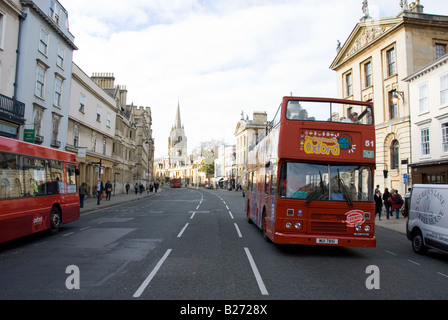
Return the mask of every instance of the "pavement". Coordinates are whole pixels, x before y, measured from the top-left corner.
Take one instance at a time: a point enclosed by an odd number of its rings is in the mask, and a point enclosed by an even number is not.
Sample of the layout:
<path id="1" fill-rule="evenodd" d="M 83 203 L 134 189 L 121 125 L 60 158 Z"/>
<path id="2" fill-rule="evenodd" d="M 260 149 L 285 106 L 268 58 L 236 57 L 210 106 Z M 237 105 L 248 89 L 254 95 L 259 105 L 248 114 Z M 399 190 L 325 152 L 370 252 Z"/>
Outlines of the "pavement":
<path id="1" fill-rule="evenodd" d="M 401 233 L 406 234 L 407 223 L 408 219 L 403 217 L 400 213 L 400 215 L 399 219 L 395 219 L 395 213 L 393 217 L 389 217 L 389 219 L 386 218 L 385 215 L 382 215 L 381 221 L 377 218 L 375 219 L 375 223 L 376 227 L 382 227 L 390 229 Z"/>
<path id="2" fill-rule="evenodd" d="M 140 193 L 135 194 L 135 190 L 129 190 L 129 194 L 123 193 L 118 193 L 114 195 L 112 191 L 110 200 L 106 200 L 105 198 L 102 198 L 99 205 L 97 203 L 97 198 L 91 196 L 86 198 L 84 202 L 84 207 L 80 209 L 81 215 L 87 213 L 120 204 L 133 201 L 137 201 L 145 198 L 152 197 L 162 192 L 163 192 L 163 188 L 159 188 L 157 193 L 153 192 L 148 193 L 145 191 L 140 194 Z"/>
<path id="3" fill-rule="evenodd" d="M 82 214 L 106 208 L 112 206 L 132 201 L 137 201 L 148 197 L 152 197 L 164 191 L 162 186 L 157 193 L 153 192 L 146 193 L 146 191 L 141 194 L 140 193 L 136 194 L 130 190 L 129 194 L 124 193 L 116 194 L 114 195 L 112 192 L 111 199 L 107 201 L 103 198 L 100 202 L 100 205 L 97 205 L 97 197 L 87 197 L 84 203 L 84 207 L 80 209 Z M 381 227 L 393 230 L 401 233 L 406 234 L 406 225 L 407 219 L 400 215 L 399 219 L 395 219 L 395 215 L 387 219 L 383 212 L 381 222 L 376 216 L 375 223 L 376 227 Z"/>

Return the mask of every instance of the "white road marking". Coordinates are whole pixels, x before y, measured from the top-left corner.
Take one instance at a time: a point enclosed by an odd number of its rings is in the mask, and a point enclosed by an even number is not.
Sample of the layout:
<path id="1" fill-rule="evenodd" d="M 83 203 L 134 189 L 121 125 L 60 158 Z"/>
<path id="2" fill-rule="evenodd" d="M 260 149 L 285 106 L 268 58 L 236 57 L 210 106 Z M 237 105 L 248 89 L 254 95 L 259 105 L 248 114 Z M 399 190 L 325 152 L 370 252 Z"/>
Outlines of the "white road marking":
<path id="1" fill-rule="evenodd" d="M 250 264 L 253 272 L 262 295 L 269 295 L 267 290 L 262 279 L 260 274 L 258 270 L 251 254 L 248 248 L 246 246 L 244 249 L 248 258 Z"/>
<path id="2" fill-rule="evenodd" d="M 167 251 L 151 272 L 138 289 L 134 294 L 133 297 L 136 298 L 140 297 L 143 292 L 149 284 L 160 268 L 169 255 L 171 253 L 172 249 L 168 249 Z"/>
<path id="3" fill-rule="evenodd" d="M 237 224 L 238 223 L 234 223 L 235 227 L 239 237 L 242 238 L 242 235 L 240 230 Z"/>
<path id="4" fill-rule="evenodd" d="M 177 236 L 177 238 L 180 238 L 181 237 L 183 233 L 186 229 L 188 227 L 189 223 L 187 223 L 180 232 Z"/>

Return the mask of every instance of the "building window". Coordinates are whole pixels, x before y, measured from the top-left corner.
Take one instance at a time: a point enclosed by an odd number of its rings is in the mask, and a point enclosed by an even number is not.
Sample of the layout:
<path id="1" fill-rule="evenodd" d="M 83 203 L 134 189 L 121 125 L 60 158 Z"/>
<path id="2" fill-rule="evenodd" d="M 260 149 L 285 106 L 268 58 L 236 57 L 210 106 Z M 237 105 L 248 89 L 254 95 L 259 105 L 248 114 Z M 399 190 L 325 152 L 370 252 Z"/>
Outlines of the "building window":
<path id="1" fill-rule="evenodd" d="M 83 113 L 85 112 L 86 98 L 85 96 L 81 94 L 80 97 L 80 102 L 79 111 Z"/>
<path id="2" fill-rule="evenodd" d="M 428 112 L 428 95 L 427 84 L 425 83 L 419 86 L 419 113 L 421 114 L 427 112 Z"/>
<path id="3" fill-rule="evenodd" d="M 74 136 L 74 147 L 78 147 L 79 145 L 79 141 L 80 129 L 78 124 L 74 124 L 74 132 L 73 130 Z"/>
<path id="4" fill-rule="evenodd" d="M 105 136 L 103 136 L 103 155 L 106 155 L 107 143 L 107 137 Z"/>
<path id="5" fill-rule="evenodd" d="M 4 49 L 4 42 L 5 34 L 4 36 L 5 24 L 5 20 L 4 15 L 1 11 L 0 13 L 0 48 Z"/>
<path id="6" fill-rule="evenodd" d="M 365 86 L 366 88 L 372 86 L 372 69 L 371 62 L 369 62 L 364 65 L 365 81 Z"/>
<path id="7" fill-rule="evenodd" d="M 64 66 L 65 48 L 60 45 L 58 45 L 57 60 L 57 66 L 59 66 L 61 68 L 65 67 Z"/>
<path id="8" fill-rule="evenodd" d="M 399 167 L 399 143 L 397 140 L 393 140 L 390 149 L 390 155 L 391 163 L 390 165 L 391 169 L 398 169 Z"/>
<path id="9" fill-rule="evenodd" d="M 50 16 L 53 20 L 59 27 L 60 24 L 60 13 L 61 9 L 55 1 L 51 0 L 50 8 L 49 13 Z"/>
<path id="10" fill-rule="evenodd" d="M 429 132 L 429 128 L 423 128 L 425 129 L 421 129 L 421 156 L 429 156 L 430 154 L 430 149 Z"/>
<path id="11" fill-rule="evenodd" d="M 43 29 L 41 29 L 40 33 L 40 37 L 39 50 L 42 54 L 43 53 L 46 57 L 48 53 L 48 50 L 49 34 Z"/>
<path id="12" fill-rule="evenodd" d="M 97 140 L 96 132 L 94 130 L 92 133 L 92 151 L 95 152 L 96 152 L 96 148 Z"/>
<path id="13" fill-rule="evenodd" d="M 388 76 L 391 76 L 396 74 L 396 65 L 395 52 L 395 48 L 393 48 L 387 51 L 388 74 Z"/>
<path id="14" fill-rule="evenodd" d="M 448 122 L 446 123 L 442 123 L 441 127 L 442 129 L 442 153 L 444 154 L 448 154 Z"/>
<path id="15" fill-rule="evenodd" d="M 99 106 L 97 106 L 97 114 L 96 121 L 101 122 L 101 118 L 102 108 Z"/>
<path id="16" fill-rule="evenodd" d="M 440 93 L 441 107 L 446 106 L 448 105 L 448 72 L 440 77 Z"/>
<path id="17" fill-rule="evenodd" d="M 60 147 L 60 141 L 58 141 L 58 137 L 60 121 L 60 116 L 55 114 L 53 114 L 52 123 L 52 131 L 51 146 L 56 147 Z"/>
<path id="18" fill-rule="evenodd" d="M 446 184 L 447 182 L 445 173 L 435 174 L 429 174 L 423 173 L 422 176 L 422 180 L 423 184 Z"/>
<path id="19" fill-rule="evenodd" d="M 346 95 L 347 97 L 352 95 L 353 93 L 353 89 L 352 74 L 350 73 L 345 76 L 346 84 Z"/>
<path id="20" fill-rule="evenodd" d="M 392 90 L 394 91 L 390 91 L 388 97 L 389 95 L 389 115 L 390 119 L 394 119 L 398 117 L 398 103 L 395 103 L 393 100 L 394 95 L 397 95 L 396 90 Z"/>
<path id="21" fill-rule="evenodd" d="M 46 70 L 42 65 L 38 64 L 37 66 L 36 75 L 36 82 L 35 95 L 43 99 L 44 97 L 44 92 L 45 80 Z"/>
<path id="22" fill-rule="evenodd" d="M 445 55 L 446 53 L 446 44 L 437 43 L 435 44 L 436 52 L 436 59 L 438 59 Z"/>
<path id="23" fill-rule="evenodd" d="M 41 130 L 43 114 L 43 109 L 39 107 L 35 106 L 34 108 L 33 121 L 35 133 L 36 136 L 41 135 Z"/>
<path id="24" fill-rule="evenodd" d="M 109 127 L 111 126 L 111 117 L 109 113 L 107 113 L 106 118 L 106 126 Z"/>
<path id="25" fill-rule="evenodd" d="M 54 106 L 61 107 L 62 88 L 62 79 L 58 77 L 56 77 L 55 80 L 55 85 L 54 102 Z"/>

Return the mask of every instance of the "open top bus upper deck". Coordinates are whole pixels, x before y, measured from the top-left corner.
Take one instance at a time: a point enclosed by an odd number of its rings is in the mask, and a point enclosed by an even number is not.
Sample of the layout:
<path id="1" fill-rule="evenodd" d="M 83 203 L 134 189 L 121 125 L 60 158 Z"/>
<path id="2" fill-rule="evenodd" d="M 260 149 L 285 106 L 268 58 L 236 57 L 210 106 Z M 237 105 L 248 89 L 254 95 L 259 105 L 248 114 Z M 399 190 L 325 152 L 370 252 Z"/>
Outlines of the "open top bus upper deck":
<path id="1" fill-rule="evenodd" d="M 284 97 L 273 121 L 269 123 L 265 135 L 272 135 L 267 143 L 278 143 L 278 148 L 268 148 L 272 150 L 276 150 L 279 154 L 272 154 L 271 158 L 301 159 L 305 161 L 321 161 L 326 163 L 331 162 L 346 161 L 348 156 L 353 163 L 371 164 L 375 163 L 375 138 L 373 104 L 369 102 L 322 98 L 290 97 Z M 281 130 L 274 130 L 279 126 L 283 126 Z"/>

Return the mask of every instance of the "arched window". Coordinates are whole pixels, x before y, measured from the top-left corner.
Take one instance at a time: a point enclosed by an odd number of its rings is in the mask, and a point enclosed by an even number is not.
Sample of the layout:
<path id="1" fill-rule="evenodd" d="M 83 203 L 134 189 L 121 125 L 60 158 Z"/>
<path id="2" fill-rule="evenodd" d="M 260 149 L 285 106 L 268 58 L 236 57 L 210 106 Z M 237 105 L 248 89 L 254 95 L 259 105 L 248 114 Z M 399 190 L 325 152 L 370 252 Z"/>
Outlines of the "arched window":
<path id="1" fill-rule="evenodd" d="M 179 136 L 178 139 L 179 144 L 182 140 L 182 136 Z"/>
<path id="2" fill-rule="evenodd" d="M 398 169 L 399 167 L 399 144 L 398 140 L 393 140 L 391 144 L 390 151 L 390 162 L 391 160 L 390 167 L 392 169 Z"/>

